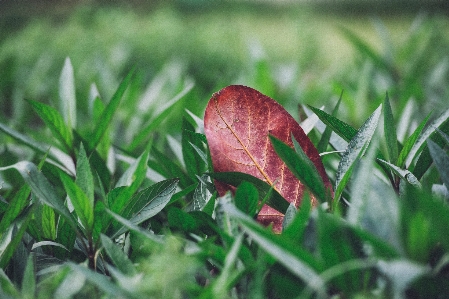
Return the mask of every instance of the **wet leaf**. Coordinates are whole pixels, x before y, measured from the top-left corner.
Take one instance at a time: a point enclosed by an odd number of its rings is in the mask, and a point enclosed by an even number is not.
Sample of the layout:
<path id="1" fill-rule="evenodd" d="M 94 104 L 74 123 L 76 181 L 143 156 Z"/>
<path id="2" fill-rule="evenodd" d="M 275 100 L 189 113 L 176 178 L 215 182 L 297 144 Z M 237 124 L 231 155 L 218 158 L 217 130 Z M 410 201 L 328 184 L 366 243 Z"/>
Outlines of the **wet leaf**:
<path id="1" fill-rule="evenodd" d="M 209 145 L 213 166 L 215 172 L 241 172 L 249 174 L 266 182 L 270 185 L 274 185 L 275 189 L 289 202 L 293 202 L 297 208 L 302 198 L 304 187 L 275 152 L 267 135 L 271 135 L 293 148 L 292 134 L 303 150 L 317 168 L 326 185 L 330 185 L 317 150 L 296 121 L 282 106 L 270 98 L 249 87 L 235 85 L 229 86 L 214 94 L 206 108 L 204 120 L 205 132 Z M 266 205 L 261 210 L 258 216 L 258 220 L 265 225 L 273 224 L 274 230 L 279 232 L 282 227 L 283 214 Z M 226 190 L 230 190 L 229 186 L 216 181 L 217 189 L 222 196 Z"/>

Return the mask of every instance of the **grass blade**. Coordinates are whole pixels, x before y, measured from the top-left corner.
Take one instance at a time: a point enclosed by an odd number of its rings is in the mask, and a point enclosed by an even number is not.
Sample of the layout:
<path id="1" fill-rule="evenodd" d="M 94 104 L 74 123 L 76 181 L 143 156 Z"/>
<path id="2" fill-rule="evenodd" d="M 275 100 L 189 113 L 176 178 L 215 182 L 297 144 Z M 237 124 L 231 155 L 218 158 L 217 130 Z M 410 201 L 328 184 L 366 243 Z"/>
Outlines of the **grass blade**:
<path id="1" fill-rule="evenodd" d="M 399 168 L 399 167 L 395 165 L 381 159 L 376 160 L 383 164 L 390 169 L 397 175 L 402 179 L 414 186 L 421 189 L 421 185 L 418 179 L 408 170 Z"/>
<path id="2" fill-rule="evenodd" d="M 370 141 L 377 127 L 381 111 L 381 107 L 380 105 L 361 127 L 356 134 L 353 139 L 349 142 L 348 146 L 343 155 L 338 166 L 337 174 L 336 175 L 334 204 L 337 204 L 339 201 L 344 188 L 348 182 L 352 172 L 353 167 L 355 162 L 363 153 Z"/>
<path id="3" fill-rule="evenodd" d="M 319 142 L 317 146 L 317 149 L 319 153 L 323 153 L 326 149 L 329 143 L 331 136 L 332 132 L 332 128 L 329 126 L 327 126 L 323 133 Z M 331 116 L 335 116 L 341 103 L 343 94 L 343 91 L 342 91 L 338 101 L 333 110 Z"/>
<path id="4" fill-rule="evenodd" d="M 66 151 L 67 153 L 71 153 L 72 149 L 73 137 L 71 133 L 71 129 L 65 124 L 63 119 L 57 110 L 52 107 L 42 103 L 35 101 L 29 100 L 28 102 L 30 103 L 34 110 L 44 122 L 47 127 L 49 128 L 53 135 L 60 143 Z"/>
<path id="5" fill-rule="evenodd" d="M 383 107 L 384 117 L 384 131 L 389 157 L 389 161 L 393 163 L 393 162 L 397 161 L 398 157 L 398 143 L 397 138 L 396 127 L 388 95 L 388 92 L 385 98 Z"/>
<path id="6" fill-rule="evenodd" d="M 117 245 L 113 243 L 113 241 L 106 236 L 102 234 L 101 237 L 101 242 L 107 254 L 111 259 L 114 264 L 123 274 L 131 276 L 137 273 L 136 269 L 133 264 L 121 249 Z"/>
<path id="7" fill-rule="evenodd" d="M 75 183 L 77 184 L 89 200 L 90 204 L 93 208 L 94 202 L 94 186 L 93 175 L 90 167 L 89 160 L 86 154 L 83 144 L 81 143 L 77 158 L 77 170 Z"/>
<path id="8" fill-rule="evenodd" d="M 357 131 L 356 129 L 342 121 L 331 115 L 330 115 L 323 111 L 317 108 L 313 107 L 309 105 L 308 107 L 319 117 L 321 121 L 333 129 L 334 132 L 336 133 L 346 141 L 348 142 L 356 135 Z"/>
<path id="9" fill-rule="evenodd" d="M 120 84 L 118 88 L 108 104 L 103 111 L 96 125 L 92 136 L 89 140 L 89 145 L 88 152 L 89 152 L 96 148 L 110 124 L 117 109 L 120 103 L 121 99 L 127 88 L 131 80 L 134 73 L 134 68 L 127 75 Z"/>
<path id="10" fill-rule="evenodd" d="M 429 119 L 431 115 L 431 113 L 429 113 L 426 118 L 422 121 L 412 134 L 407 139 L 405 142 L 403 147 L 400 153 L 396 164 L 400 167 L 404 166 L 405 160 L 409 154 L 413 146 L 424 128 Z"/>
<path id="11" fill-rule="evenodd" d="M 69 128 L 75 128 L 77 123 L 76 114 L 76 100 L 75 91 L 74 72 L 73 67 L 69 58 L 67 57 L 64 64 L 59 80 L 59 96 L 60 100 L 61 108 L 65 122 Z"/>

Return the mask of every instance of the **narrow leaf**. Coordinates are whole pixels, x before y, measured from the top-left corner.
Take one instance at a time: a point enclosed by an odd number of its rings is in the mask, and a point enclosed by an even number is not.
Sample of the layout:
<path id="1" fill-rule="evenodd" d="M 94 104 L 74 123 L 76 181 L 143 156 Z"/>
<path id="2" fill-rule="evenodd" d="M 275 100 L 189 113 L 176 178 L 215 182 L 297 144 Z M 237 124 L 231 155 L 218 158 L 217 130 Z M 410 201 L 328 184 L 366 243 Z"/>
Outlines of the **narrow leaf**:
<path id="1" fill-rule="evenodd" d="M 120 84 L 117 90 L 106 107 L 105 108 L 102 113 L 101 116 L 96 125 L 93 133 L 89 141 L 89 147 L 88 152 L 92 151 L 98 144 L 101 140 L 104 134 L 109 126 L 116 111 L 120 103 L 122 97 L 130 82 L 134 72 L 132 69 L 123 80 Z"/>
<path id="2" fill-rule="evenodd" d="M 389 156 L 389 160 L 393 163 L 398 160 L 398 143 L 397 138 L 396 127 L 389 99 L 388 94 L 386 94 L 383 107 L 384 109 L 384 131 L 387 148 Z"/>
<path id="3" fill-rule="evenodd" d="M 259 197 L 257 189 L 254 185 L 248 182 L 244 181 L 239 186 L 236 191 L 234 200 L 236 207 L 246 214 L 250 216 L 250 217 L 254 217 L 256 213 Z M 288 208 L 287 211 L 288 213 Z"/>
<path id="4" fill-rule="evenodd" d="M 53 135 L 60 143 L 68 154 L 72 151 L 72 144 L 73 138 L 71 132 L 71 128 L 66 125 L 62 117 L 57 110 L 52 107 L 42 103 L 34 101 L 29 100 L 29 102 L 35 111 L 44 122 L 47 127 L 49 128 Z"/>
<path id="5" fill-rule="evenodd" d="M 0 237 L 4 232 L 18 216 L 25 208 L 29 201 L 30 193 L 31 191 L 28 185 L 23 185 L 17 192 L 11 200 L 5 211 L 1 220 L 0 221 Z"/>
<path id="6" fill-rule="evenodd" d="M 59 96 L 60 100 L 61 108 L 65 122 L 69 128 L 75 128 L 77 123 L 76 114 L 76 100 L 75 89 L 74 74 L 73 67 L 69 58 L 67 57 L 64 64 L 59 80 Z"/>
<path id="7" fill-rule="evenodd" d="M 418 179 L 408 170 L 399 168 L 399 167 L 381 159 L 377 160 L 386 166 L 402 179 L 414 186 L 421 189 L 421 185 Z"/>
<path id="8" fill-rule="evenodd" d="M 132 263 L 122 250 L 110 239 L 106 236 L 102 234 L 101 239 L 102 244 L 107 254 L 111 259 L 115 266 L 124 274 L 130 276 L 134 275 L 137 273 L 136 269 Z"/>
<path id="9" fill-rule="evenodd" d="M 321 138 L 317 146 L 317 149 L 319 153 L 324 153 L 329 143 L 332 133 L 332 129 L 330 126 L 326 126 L 326 128 L 322 134 Z M 339 99 L 333 110 L 331 115 L 334 116 L 335 116 L 338 110 L 342 100 L 343 92 L 343 90 L 340 95 Z"/>
<path id="10" fill-rule="evenodd" d="M 94 207 L 93 206 L 94 200 L 94 184 L 93 177 L 88 158 L 85 151 L 83 144 L 81 143 L 77 158 L 77 167 L 76 178 L 75 182 L 80 188 L 83 192 L 88 198 L 90 202 L 90 206 Z"/>
<path id="11" fill-rule="evenodd" d="M 320 118 L 320 120 L 328 126 L 332 128 L 332 130 L 345 140 L 349 142 L 356 135 L 357 131 L 356 129 L 335 117 L 317 108 L 313 107 L 309 105 L 308 107 Z"/>
<path id="12" fill-rule="evenodd" d="M 381 111 L 381 106 L 374 111 L 374 112 L 365 122 L 358 131 L 354 137 L 349 143 L 347 148 L 343 154 L 339 164 L 336 176 L 335 188 L 335 192 L 334 203 L 336 204 L 339 200 L 345 186 L 349 180 L 352 172 L 353 166 L 356 160 L 363 154 L 364 150 L 372 138 L 378 123 Z"/>
<path id="13" fill-rule="evenodd" d="M 34 253 L 30 253 L 30 254 L 27 261 L 23 279 L 22 280 L 22 287 L 21 289 L 23 298 L 36 298 L 36 274 L 35 263 L 34 261 L 35 257 Z"/>

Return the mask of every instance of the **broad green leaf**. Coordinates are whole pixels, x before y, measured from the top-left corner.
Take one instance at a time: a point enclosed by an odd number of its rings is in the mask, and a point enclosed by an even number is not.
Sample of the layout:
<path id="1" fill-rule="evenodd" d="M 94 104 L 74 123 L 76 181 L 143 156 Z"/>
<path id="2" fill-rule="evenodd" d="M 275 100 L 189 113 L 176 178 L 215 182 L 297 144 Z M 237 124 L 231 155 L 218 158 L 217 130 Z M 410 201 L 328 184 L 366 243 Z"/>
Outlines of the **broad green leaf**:
<path id="1" fill-rule="evenodd" d="M 123 80 L 120 84 L 117 90 L 113 96 L 108 104 L 103 111 L 100 118 L 97 123 L 91 137 L 89 139 L 89 145 L 88 152 L 89 152 L 96 148 L 110 124 L 120 103 L 122 97 L 130 82 L 134 72 L 132 69 Z"/>
<path id="2" fill-rule="evenodd" d="M 184 232 L 194 232 L 197 228 L 198 230 L 198 224 L 194 217 L 188 213 L 178 208 L 174 207 L 173 207 L 169 209 L 167 217 L 170 227 L 173 227 L 183 231 Z"/>
<path id="3" fill-rule="evenodd" d="M 301 182 L 304 185 L 315 195 L 320 202 L 324 202 L 326 199 L 326 189 L 323 181 L 314 164 L 304 152 L 300 146 L 295 147 L 296 151 L 278 139 L 270 135 L 270 140 L 276 152 L 292 172 Z"/>
<path id="4" fill-rule="evenodd" d="M 62 111 L 65 122 L 69 128 L 75 128 L 77 123 L 76 114 L 76 100 L 75 89 L 74 74 L 73 67 L 69 58 L 67 57 L 64 64 L 59 80 L 59 97 Z"/>
<path id="5" fill-rule="evenodd" d="M 72 204 L 73 204 L 76 213 L 80 219 L 82 224 L 86 230 L 87 236 L 90 236 L 92 232 L 94 219 L 94 212 L 93 201 L 91 201 L 79 186 L 68 176 L 62 173 L 61 174 L 60 178 L 68 195 Z"/>
<path id="6" fill-rule="evenodd" d="M 34 253 L 30 253 L 27 262 L 24 274 L 22 281 L 21 293 L 22 293 L 23 298 L 29 299 L 36 298 L 36 274 L 35 263 L 34 261 L 35 257 Z"/>
<path id="7" fill-rule="evenodd" d="M 69 256 L 69 252 L 72 252 L 75 243 L 76 237 L 76 231 L 74 231 L 72 227 L 68 224 L 65 218 L 60 218 L 58 223 L 57 232 L 57 237 L 55 241 L 63 246 L 68 250 L 64 250 L 59 248 L 55 248 L 55 256 L 60 259 L 63 260 Z"/>
<path id="8" fill-rule="evenodd" d="M 236 207 L 243 212 L 251 217 L 254 217 L 257 211 L 259 196 L 257 188 L 252 184 L 248 182 L 244 181 L 238 187 L 235 193 L 235 197 L 234 199 Z"/>
<path id="9" fill-rule="evenodd" d="M 43 205 L 41 208 L 41 223 L 42 237 L 46 239 L 55 240 L 56 238 L 56 217 L 55 212 L 53 208 L 47 205 Z"/>
<path id="10" fill-rule="evenodd" d="M 409 167 L 414 159 L 423 149 L 427 140 L 431 135 L 435 133 L 435 129 L 438 128 L 444 124 L 449 118 L 449 109 L 444 112 L 425 129 L 413 145 L 409 152 L 405 161 L 405 164 L 407 168 Z"/>
<path id="11" fill-rule="evenodd" d="M 137 272 L 135 267 L 123 251 L 123 250 L 118 247 L 113 241 L 106 236 L 102 234 L 101 239 L 102 244 L 107 254 L 111 259 L 114 264 L 117 268 L 119 270 L 124 274 L 130 276 L 135 275 Z"/>
<path id="12" fill-rule="evenodd" d="M 417 178 L 408 170 L 399 168 L 399 167 L 381 159 L 378 159 L 379 163 L 380 162 L 386 166 L 402 179 L 409 183 L 410 184 L 418 188 L 421 188 L 421 184 Z"/>
<path id="13" fill-rule="evenodd" d="M 384 108 L 383 112 L 384 116 L 384 131 L 387 148 L 389 157 L 389 161 L 393 163 L 398 160 L 398 143 L 397 139 L 396 126 L 393 115 L 389 99 L 388 94 L 386 94 L 383 107 Z"/>
<path id="14" fill-rule="evenodd" d="M 313 290 L 322 295 L 327 291 L 324 282 L 318 274 L 321 267 L 312 255 L 312 254 L 297 246 L 295 246 L 281 235 L 275 235 L 271 232 L 261 226 L 248 216 L 238 210 L 231 204 L 226 204 L 225 209 L 232 218 L 238 220 L 242 226 L 246 234 L 250 236 L 252 240 L 258 244 L 265 251 L 273 257 L 294 275 L 301 279 L 310 286 Z"/>
<path id="15" fill-rule="evenodd" d="M 211 184 L 210 180 L 208 183 L 209 177 L 206 175 L 201 176 L 203 177 L 199 177 L 199 181 L 196 188 L 195 189 L 193 195 L 193 202 L 192 209 L 195 211 L 201 211 L 210 199 L 212 195 L 212 193 L 210 192 L 207 184 Z"/>
<path id="16" fill-rule="evenodd" d="M 46 204 L 54 209 L 60 214 L 68 220 L 72 227 L 77 228 L 74 220 L 66 206 L 65 207 L 63 200 L 55 192 L 52 185 L 48 181 L 45 177 L 37 168 L 33 163 L 26 161 L 22 161 L 7 167 L 0 168 L 0 171 L 13 168 L 19 172 L 30 187 L 32 192 L 41 200 Z"/>
<path id="17" fill-rule="evenodd" d="M 356 129 L 342 121 L 331 115 L 330 115 L 323 111 L 317 108 L 313 107 L 309 105 L 308 107 L 319 117 L 321 121 L 333 129 L 334 132 L 336 133 L 345 140 L 349 142 L 356 135 L 357 131 Z"/>
<path id="18" fill-rule="evenodd" d="M 403 147 L 400 153 L 396 164 L 400 167 L 404 166 L 405 159 L 406 159 L 410 152 L 413 146 L 424 128 L 431 115 L 430 112 L 426 117 L 409 137 L 405 142 Z"/>
<path id="19" fill-rule="evenodd" d="M 217 172 L 215 173 L 209 173 L 208 175 L 213 178 L 222 182 L 236 187 L 244 181 L 246 181 L 254 185 L 257 189 L 259 193 L 260 199 L 263 199 L 266 195 L 270 195 L 267 198 L 265 203 L 282 213 L 285 213 L 289 206 L 289 202 L 279 194 L 276 190 L 272 190 L 272 187 L 265 182 L 255 177 L 245 173 L 233 172 Z"/>
<path id="20" fill-rule="evenodd" d="M 72 149 L 73 138 L 71 132 L 71 128 L 66 125 L 62 117 L 57 110 L 52 107 L 42 103 L 35 101 L 28 100 L 34 110 L 44 122 L 47 128 L 49 128 L 53 135 L 60 143 L 63 147 L 67 153 L 71 153 Z"/>
<path id="21" fill-rule="evenodd" d="M 126 204 L 121 215 L 135 225 L 139 224 L 148 219 L 154 216 L 162 210 L 167 205 L 175 191 L 179 180 L 175 179 L 168 180 L 157 183 L 141 191 L 131 198 Z M 120 229 L 115 235 L 119 235 L 123 229 Z M 113 230 L 117 231 L 118 227 Z"/>
<path id="22" fill-rule="evenodd" d="M 365 122 L 360 128 L 354 137 L 349 143 L 347 148 L 343 154 L 338 167 L 335 184 L 335 189 L 334 204 L 337 204 L 339 201 L 344 188 L 348 182 L 352 172 L 354 164 L 357 160 L 364 152 L 367 146 L 371 140 L 374 133 L 377 127 L 381 111 L 381 106 L 374 111 L 374 112 Z"/>
<path id="23" fill-rule="evenodd" d="M 2 131 L 16 140 L 21 143 L 24 144 L 39 153 L 44 154 L 48 153 L 49 157 L 53 160 L 64 169 L 67 169 L 67 172 L 74 174 L 75 172 L 75 167 L 73 161 L 70 156 L 56 148 L 50 146 L 36 141 L 16 131 L 2 123 L 0 123 L 0 130 Z"/>
<path id="24" fill-rule="evenodd" d="M 194 83 L 188 81 L 183 90 L 180 92 L 173 98 L 163 105 L 161 105 L 159 109 L 155 112 L 155 114 L 147 125 L 140 130 L 138 134 L 134 137 L 132 142 L 128 147 L 129 152 L 135 149 L 146 140 L 152 131 L 157 128 L 173 109 L 171 109 L 174 105 L 188 93 L 193 87 Z"/>
<path id="25" fill-rule="evenodd" d="M 332 132 L 332 128 L 330 126 L 326 126 L 326 128 L 322 134 L 321 138 L 317 146 L 317 149 L 319 153 L 321 153 L 325 152 L 330 140 Z M 343 90 L 340 95 L 339 99 L 332 112 L 331 116 L 335 116 L 338 110 L 342 100 L 343 92 Z"/>
<path id="26" fill-rule="evenodd" d="M 93 206 L 94 200 L 94 184 L 93 177 L 90 166 L 88 157 L 87 156 L 82 142 L 77 157 L 76 176 L 75 183 L 77 184 L 90 201 L 90 206 L 94 207 Z"/>
<path id="27" fill-rule="evenodd" d="M 445 151 L 436 144 L 436 143 L 429 139 L 427 142 L 428 147 L 436 168 L 440 174 L 441 180 L 445 185 L 448 189 L 449 185 L 449 157 Z"/>
<path id="28" fill-rule="evenodd" d="M 29 202 L 30 194 L 31 191 L 29 186 L 25 185 L 19 189 L 9 203 L 4 214 L 0 222 L 0 238 L 5 231 L 18 216 L 25 208 Z"/>

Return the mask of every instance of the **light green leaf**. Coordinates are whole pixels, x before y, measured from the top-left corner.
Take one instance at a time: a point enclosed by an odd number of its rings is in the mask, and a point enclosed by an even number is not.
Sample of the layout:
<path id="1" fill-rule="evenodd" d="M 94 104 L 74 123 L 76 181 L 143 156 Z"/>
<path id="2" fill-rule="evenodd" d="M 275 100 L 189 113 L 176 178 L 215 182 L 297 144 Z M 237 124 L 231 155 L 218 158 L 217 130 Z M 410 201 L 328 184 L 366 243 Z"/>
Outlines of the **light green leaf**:
<path id="1" fill-rule="evenodd" d="M 399 167 L 381 159 L 376 160 L 380 162 L 386 166 L 402 179 L 409 183 L 410 184 L 418 188 L 421 188 L 421 185 L 418 179 L 408 170 L 399 168 Z"/>
<path id="2" fill-rule="evenodd" d="M 123 80 L 120 84 L 117 90 L 106 107 L 105 108 L 102 113 L 101 116 L 96 124 L 94 131 L 92 135 L 89 139 L 89 145 L 88 152 L 89 152 L 96 148 L 110 124 L 120 103 L 121 99 L 127 88 L 129 84 L 134 73 L 134 70 L 131 70 Z"/>
<path id="3" fill-rule="evenodd" d="M 321 138 L 317 146 L 317 149 L 319 153 L 324 153 L 329 143 L 332 133 L 332 129 L 330 126 L 326 126 L 326 128 L 322 134 Z M 342 100 L 343 92 L 343 90 L 340 95 L 339 99 L 332 112 L 331 116 L 335 116 L 338 110 Z"/>
<path id="4" fill-rule="evenodd" d="M 0 221 L 0 237 L 11 224 L 17 217 L 25 208 L 29 201 L 30 194 L 31 190 L 30 190 L 29 186 L 25 185 L 20 188 L 14 196 L 10 201 L 2 218 Z"/>
<path id="5" fill-rule="evenodd" d="M 347 148 L 343 154 L 339 164 L 336 176 L 335 187 L 335 191 L 334 204 L 337 204 L 339 201 L 344 188 L 348 182 L 352 172 L 354 164 L 359 157 L 363 154 L 373 135 L 377 127 L 377 126 L 381 112 L 381 106 L 379 106 L 369 118 L 365 122 L 358 131 L 354 137 L 349 143 Z"/>
<path id="6" fill-rule="evenodd" d="M 199 178 L 199 181 L 196 188 L 195 189 L 193 195 L 193 202 L 192 209 L 195 211 L 201 211 L 207 203 L 211 197 L 212 196 L 211 192 L 210 192 L 207 184 L 211 184 L 210 179 L 207 175 L 203 175 L 203 176 Z"/>
<path id="7" fill-rule="evenodd" d="M 287 210 L 282 223 L 282 231 L 286 231 L 285 230 L 293 221 L 296 215 L 297 211 L 297 210 L 294 204 L 292 203 L 290 203 L 289 207 Z"/>
<path id="8" fill-rule="evenodd" d="M 90 201 L 90 206 L 93 206 L 94 202 L 94 184 L 93 177 L 88 158 L 85 151 L 83 144 L 81 143 L 77 158 L 77 169 L 75 182 L 80 188 Z"/>
<path id="9" fill-rule="evenodd" d="M 66 206 L 65 206 L 63 201 L 55 192 L 52 185 L 48 181 L 45 177 L 37 168 L 33 163 L 26 161 L 22 161 L 13 165 L 5 167 L 0 168 L 0 171 L 9 169 L 13 168 L 17 170 L 22 176 L 27 184 L 31 187 L 31 191 L 41 200 L 46 204 L 56 210 L 60 214 L 68 220 L 72 227 L 76 227 L 75 222 Z"/>
<path id="10" fill-rule="evenodd" d="M 53 208 L 47 205 L 43 205 L 41 211 L 42 215 L 41 216 L 41 223 L 42 237 L 46 239 L 55 240 L 56 238 L 56 217 L 55 212 Z"/>
<path id="11" fill-rule="evenodd" d="M 393 115 L 389 99 L 388 94 L 386 94 L 383 107 L 384 121 L 384 131 L 387 148 L 389 156 L 389 160 L 393 163 L 398 160 L 398 143 L 397 139 L 396 126 Z"/>
<path id="12" fill-rule="evenodd" d="M 419 125 L 415 130 L 407 139 L 405 142 L 403 147 L 400 153 L 396 164 L 400 167 L 404 166 L 405 159 L 406 159 L 415 143 L 425 126 L 431 115 L 431 113 L 429 113 L 426 117 Z"/>
<path id="13" fill-rule="evenodd" d="M 292 172 L 301 182 L 304 185 L 315 195 L 320 202 L 324 202 L 326 199 L 326 189 L 323 181 L 314 164 L 304 152 L 300 146 L 296 146 L 296 151 L 275 137 L 270 135 L 270 140 L 276 152 Z"/>
<path id="14" fill-rule="evenodd" d="M 72 204 L 86 231 L 88 237 L 91 235 L 93 227 L 94 216 L 93 211 L 93 203 L 87 196 L 79 186 L 68 176 L 62 173 L 61 172 L 60 178 L 69 197 Z"/>
<path id="15" fill-rule="evenodd" d="M 76 114 L 76 100 L 75 89 L 74 74 L 73 67 L 69 58 L 67 57 L 64 64 L 59 80 L 59 96 L 60 100 L 61 108 L 65 122 L 69 128 L 75 128 L 77 123 Z"/>
<path id="16" fill-rule="evenodd" d="M 238 187 L 235 193 L 235 197 L 234 199 L 236 207 L 243 212 L 251 217 L 254 217 L 256 213 L 258 205 L 259 197 L 258 191 L 256 187 L 252 184 L 248 182 L 244 181 Z"/>
<path id="17" fill-rule="evenodd" d="M 435 132 L 436 128 L 438 128 L 443 124 L 449 119 L 449 109 L 444 112 L 425 129 L 413 145 L 407 156 L 406 161 L 405 159 L 405 164 L 407 168 L 409 167 L 414 159 L 423 149 L 428 138 Z"/>
<path id="18" fill-rule="evenodd" d="M 42 103 L 35 101 L 28 100 L 35 111 L 44 122 L 47 127 L 49 128 L 53 135 L 60 143 L 68 154 L 72 151 L 72 146 L 73 138 L 71 133 L 71 129 L 65 124 L 63 119 L 57 110 L 52 107 Z"/>
<path id="19" fill-rule="evenodd" d="M 447 189 L 449 186 L 449 157 L 443 149 L 439 147 L 436 143 L 429 139 L 427 142 L 428 147 L 433 160 L 436 167 L 440 175 L 442 181 L 445 185 Z"/>
<path id="20" fill-rule="evenodd" d="M 106 236 L 102 234 L 101 239 L 102 244 L 107 254 L 111 259 L 115 266 L 124 274 L 130 276 L 134 275 L 137 273 L 136 269 L 132 263 L 122 250 L 110 239 Z"/>

